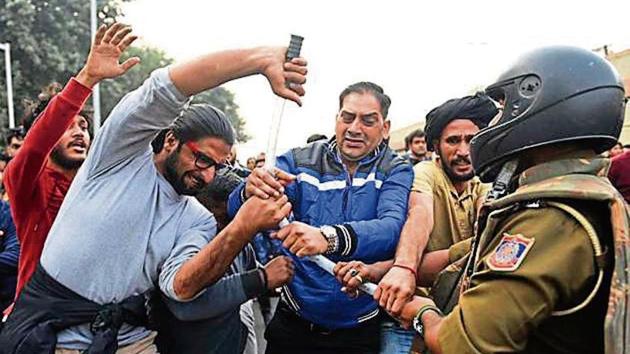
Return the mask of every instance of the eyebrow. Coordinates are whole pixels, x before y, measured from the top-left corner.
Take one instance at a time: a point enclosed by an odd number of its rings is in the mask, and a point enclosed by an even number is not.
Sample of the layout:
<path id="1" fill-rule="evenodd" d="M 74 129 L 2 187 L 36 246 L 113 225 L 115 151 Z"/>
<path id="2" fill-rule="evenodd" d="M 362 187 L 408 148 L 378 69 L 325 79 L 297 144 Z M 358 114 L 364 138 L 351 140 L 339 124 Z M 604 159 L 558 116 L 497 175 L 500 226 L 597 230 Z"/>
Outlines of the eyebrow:
<path id="1" fill-rule="evenodd" d="M 369 112 L 371 113 L 362 114 L 361 116 L 362 118 L 366 118 L 373 117 L 373 116 L 378 117 L 378 112 Z M 355 117 L 357 116 L 357 113 L 351 112 L 344 109 L 342 109 L 341 112 L 341 114 L 347 114 L 352 116 Z"/>
<path id="2" fill-rule="evenodd" d="M 378 113 L 376 112 L 370 112 L 372 113 L 365 114 L 360 117 L 364 118 L 378 118 Z"/>

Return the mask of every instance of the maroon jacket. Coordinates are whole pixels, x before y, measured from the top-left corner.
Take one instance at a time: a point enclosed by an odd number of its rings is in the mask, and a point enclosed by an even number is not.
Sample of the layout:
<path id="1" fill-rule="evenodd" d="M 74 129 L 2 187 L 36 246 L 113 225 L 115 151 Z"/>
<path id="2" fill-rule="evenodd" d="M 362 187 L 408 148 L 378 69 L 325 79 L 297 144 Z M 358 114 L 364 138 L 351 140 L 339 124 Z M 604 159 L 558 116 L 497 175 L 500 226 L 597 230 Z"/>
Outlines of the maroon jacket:
<path id="1" fill-rule="evenodd" d="M 627 203 L 630 203 L 630 151 L 627 151 L 622 154 L 617 156 L 612 159 L 611 165 L 608 176 L 613 185 L 616 187 L 623 196 Z"/>
<path id="2" fill-rule="evenodd" d="M 46 238 L 71 183 L 70 179 L 47 166 L 49 155 L 65 131 L 70 125 L 91 93 L 91 90 L 72 78 L 63 90 L 51 100 L 29 131 L 20 150 L 7 166 L 4 176 L 4 183 L 9 197 L 12 213 L 21 247 L 18 268 L 18 281 L 16 291 L 16 297 L 35 271 L 43 249 Z"/>

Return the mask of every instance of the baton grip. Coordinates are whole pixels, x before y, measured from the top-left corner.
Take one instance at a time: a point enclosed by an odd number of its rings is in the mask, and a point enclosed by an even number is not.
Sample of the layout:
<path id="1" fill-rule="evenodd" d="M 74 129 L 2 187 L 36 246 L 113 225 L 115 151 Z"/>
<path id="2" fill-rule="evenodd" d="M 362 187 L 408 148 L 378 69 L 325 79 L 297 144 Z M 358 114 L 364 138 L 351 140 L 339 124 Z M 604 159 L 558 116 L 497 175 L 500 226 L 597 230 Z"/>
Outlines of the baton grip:
<path id="1" fill-rule="evenodd" d="M 295 58 L 299 57 L 304 37 L 297 35 L 291 34 L 291 37 L 289 45 L 287 50 L 286 57 L 286 61 L 290 61 Z"/>

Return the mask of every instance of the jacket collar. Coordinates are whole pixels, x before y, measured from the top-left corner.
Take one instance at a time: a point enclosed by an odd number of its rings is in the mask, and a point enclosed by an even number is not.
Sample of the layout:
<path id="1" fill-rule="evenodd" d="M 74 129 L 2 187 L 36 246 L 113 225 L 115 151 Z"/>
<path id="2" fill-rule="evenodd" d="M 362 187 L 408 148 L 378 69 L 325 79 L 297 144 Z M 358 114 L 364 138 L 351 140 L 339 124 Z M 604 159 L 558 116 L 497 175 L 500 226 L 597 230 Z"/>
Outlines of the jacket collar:
<path id="1" fill-rule="evenodd" d="M 586 174 L 600 176 L 606 176 L 610 164 L 610 160 L 599 156 L 586 158 L 582 157 L 574 156 L 544 163 L 533 166 L 522 172 L 518 178 L 518 185 L 522 186 L 535 183 L 547 179 L 572 174 Z"/>

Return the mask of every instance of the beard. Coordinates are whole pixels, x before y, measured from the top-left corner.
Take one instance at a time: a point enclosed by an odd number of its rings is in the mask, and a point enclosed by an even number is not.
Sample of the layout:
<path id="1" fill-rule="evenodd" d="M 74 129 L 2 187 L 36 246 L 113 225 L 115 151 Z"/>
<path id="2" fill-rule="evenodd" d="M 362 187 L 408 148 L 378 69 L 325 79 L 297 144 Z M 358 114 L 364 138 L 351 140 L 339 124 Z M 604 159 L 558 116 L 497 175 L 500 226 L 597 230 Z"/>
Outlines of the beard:
<path id="1" fill-rule="evenodd" d="M 194 176 L 192 172 L 190 171 L 185 172 L 180 175 L 176 169 L 181 148 L 181 145 L 175 152 L 168 156 L 165 162 L 165 178 L 173 187 L 178 194 L 192 196 L 198 194 L 207 184 L 202 180 Z M 185 182 L 186 177 L 194 178 L 197 182 L 194 187 L 187 186 Z"/>
<path id="2" fill-rule="evenodd" d="M 470 159 L 466 158 L 456 158 L 448 164 L 446 160 L 438 149 L 438 154 L 440 162 L 442 167 L 449 179 L 453 182 L 465 182 L 471 180 L 475 175 L 474 169 L 470 172 L 465 174 L 460 174 L 455 171 L 451 166 L 460 162 L 464 162 L 471 163 Z"/>
<path id="3" fill-rule="evenodd" d="M 56 145 L 53 149 L 50 154 L 50 159 L 56 164 L 64 169 L 69 170 L 77 170 L 81 166 L 85 159 L 86 158 L 72 158 L 67 155 L 64 150 L 60 145 Z"/>

